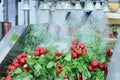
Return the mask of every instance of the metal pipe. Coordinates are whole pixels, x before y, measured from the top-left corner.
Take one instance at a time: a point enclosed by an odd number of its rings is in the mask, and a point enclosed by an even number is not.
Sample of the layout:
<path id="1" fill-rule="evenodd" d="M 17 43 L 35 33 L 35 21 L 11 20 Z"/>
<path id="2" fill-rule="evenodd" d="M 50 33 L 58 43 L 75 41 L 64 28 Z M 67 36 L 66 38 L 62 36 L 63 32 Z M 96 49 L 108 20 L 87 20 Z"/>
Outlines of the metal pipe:
<path id="1" fill-rule="evenodd" d="M 31 13 L 29 13 L 30 9 L 29 0 L 24 0 L 23 4 L 23 8 L 22 8 L 24 12 L 24 24 L 30 24 L 30 18 L 29 20 L 30 16 L 29 14 Z"/>

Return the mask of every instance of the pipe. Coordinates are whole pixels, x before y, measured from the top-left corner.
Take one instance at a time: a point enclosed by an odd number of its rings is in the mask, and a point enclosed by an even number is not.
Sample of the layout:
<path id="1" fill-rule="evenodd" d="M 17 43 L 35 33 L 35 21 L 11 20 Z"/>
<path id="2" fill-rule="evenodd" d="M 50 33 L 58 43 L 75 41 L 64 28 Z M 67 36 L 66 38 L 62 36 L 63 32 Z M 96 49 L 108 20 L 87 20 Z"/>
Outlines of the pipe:
<path id="1" fill-rule="evenodd" d="M 24 24 L 30 24 L 30 18 L 29 20 L 30 16 L 30 12 L 29 14 L 30 9 L 29 0 L 24 0 L 23 2 L 23 6 L 22 10 L 24 11 Z"/>

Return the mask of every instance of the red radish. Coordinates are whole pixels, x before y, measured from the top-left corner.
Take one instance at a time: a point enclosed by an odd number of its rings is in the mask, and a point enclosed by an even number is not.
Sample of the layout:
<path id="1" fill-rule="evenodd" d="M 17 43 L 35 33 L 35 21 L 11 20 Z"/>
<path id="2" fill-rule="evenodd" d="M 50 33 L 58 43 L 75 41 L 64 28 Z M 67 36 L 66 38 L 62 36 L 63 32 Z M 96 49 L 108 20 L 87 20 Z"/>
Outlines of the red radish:
<path id="1" fill-rule="evenodd" d="M 23 57 L 20 55 L 18 55 L 17 58 L 19 60 Z"/>
<path id="2" fill-rule="evenodd" d="M 91 66 L 92 64 L 93 68 L 95 68 L 99 66 L 99 62 L 98 62 L 94 60 L 93 62 L 92 60 Z"/>
<path id="3" fill-rule="evenodd" d="M 83 48 L 81 49 L 85 48 L 85 47 L 84 43 L 80 43 L 79 46 L 79 48 Z"/>
<path id="4" fill-rule="evenodd" d="M 27 57 L 27 55 L 24 51 L 21 55 L 23 57 Z"/>
<path id="5" fill-rule="evenodd" d="M 57 52 L 56 50 L 55 55 L 58 56 L 59 54 L 58 50 Z"/>
<path id="6" fill-rule="evenodd" d="M 110 57 L 114 54 L 113 53 L 111 50 L 108 54 L 109 58 Z"/>
<path id="7" fill-rule="evenodd" d="M 72 56 L 73 58 L 77 58 L 78 57 L 76 53 L 73 53 Z"/>
<path id="8" fill-rule="evenodd" d="M 63 55 L 62 53 L 59 53 L 58 57 L 59 55 L 59 57 Z"/>
<path id="9" fill-rule="evenodd" d="M 101 70 L 105 70 L 106 66 L 103 62 L 102 65 L 101 63 L 99 67 Z"/>
<path id="10" fill-rule="evenodd" d="M 26 63 L 26 62 L 25 58 L 21 58 L 23 59 L 20 59 L 20 64 L 23 65 Z"/>
<path id="11" fill-rule="evenodd" d="M 23 72 L 29 72 L 29 68 L 23 68 Z"/>
<path id="12" fill-rule="evenodd" d="M 55 53 L 55 57 L 58 58 L 62 56 L 63 54 L 57 51 Z"/>
<path id="13" fill-rule="evenodd" d="M 62 63 L 59 63 L 58 66 L 60 69 L 62 67 Z"/>
<path id="14" fill-rule="evenodd" d="M 12 65 L 9 65 L 8 68 L 8 70 L 11 70 Z"/>
<path id="15" fill-rule="evenodd" d="M 16 59 L 12 62 L 14 63 L 18 63 L 19 61 L 20 60 Z"/>
<path id="16" fill-rule="evenodd" d="M 45 51 L 43 47 L 40 48 L 40 53 L 43 54 L 45 54 Z"/>
<path id="17" fill-rule="evenodd" d="M 13 80 L 11 76 L 9 75 L 8 75 L 5 80 Z"/>
<path id="18" fill-rule="evenodd" d="M 82 53 L 84 54 L 88 52 L 87 51 L 84 47 L 84 49 L 82 49 Z"/>
<path id="19" fill-rule="evenodd" d="M 64 75 L 64 79 L 68 79 L 68 76 L 66 75 Z"/>
<path id="20" fill-rule="evenodd" d="M 35 49 L 35 51 L 39 51 L 41 49 L 37 46 Z"/>
<path id="21" fill-rule="evenodd" d="M 88 71 L 91 72 L 95 69 L 92 67 L 92 65 L 91 65 L 89 66 L 88 67 Z"/>
<path id="22" fill-rule="evenodd" d="M 82 51 L 80 50 L 78 50 L 77 53 L 77 55 L 82 55 Z"/>
<path id="23" fill-rule="evenodd" d="M 106 52 L 109 53 L 110 52 L 110 48 L 106 48 Z"/>
<path id="24" fill-rule="evenodd" d="M 20 66 L 19 63 L 12 62 L 14 63 L 12 64 L 16 67 L 19 67 Z"/>
<path id="25" fill-rule="evenodd" d="M 72 45 L 71 48 L 73 50 L 77 49 L 76 48 L 76 45 Z"/>
<path id="26" fill-rule="evenodd" d="M 40 56 L 40 52 L 38 51 L 36 51 L 35 54 L 35 56 Z"/>
<path id="27" fill-rule="evenodd" d="M 15 66 L 11 66 L 10 69 L 11 70 L 15 70 L 17 68 Z"/>
<path id="28" fill-rule="evenodd" d="M 108 67 L 109 66 L 105 65 L 105 71 L 108 70 Z"/>
<path id="29" fill-rule="evenodd" d="M 60 74 L 61 73 L 61 69 L 59 68 L 56 69 L 57 74 Z"/>
<path id="30" fill-rule="evenodd" d="M 72 43 L 73 45 L 77 45 L 78 43 L 78 41 L 77 40 L 73 40 Z"/>

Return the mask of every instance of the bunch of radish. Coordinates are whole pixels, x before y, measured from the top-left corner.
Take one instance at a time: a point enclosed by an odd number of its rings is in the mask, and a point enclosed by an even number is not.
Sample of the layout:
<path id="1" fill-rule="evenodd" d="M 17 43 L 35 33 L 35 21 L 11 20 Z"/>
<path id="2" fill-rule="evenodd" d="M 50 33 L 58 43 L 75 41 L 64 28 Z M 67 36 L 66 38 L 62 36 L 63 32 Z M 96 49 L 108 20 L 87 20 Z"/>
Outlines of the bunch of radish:
<path id="1" fill-rule="evenodd" d="M 78 44 L 78 41 L 77 40 L 73 40 L 72 43 L 71 50 L 70 50 L 72 54 L 72 58 L 75 58 L 73 59 L 77 58 L 83 54 L 86 54 L 87 50 L 85 47 L 85 44 L 83 43 Z"/>
<path id="2" fill-rule="evenodd" d="M 42 47 L 36 47 L 35 49 L 35 53 L 33 55 L 35 56 L 46 55 L 47 51 L 48 50 L 46 50 Z"/>
<path id="3" fill-rule="evenodd" d="M 7 77 L 3 77 L 2 80 L 12 80 L 12 77 L 10 75 L 10 71 L 16 70 L 18 67 L 21 67 L 23 72 L 29 72 L 29 68 L 27 66 L 26 62 L 26 58 L 29 56 L 36 56 L 37 57 L 41 55 L 46 55 L 47 51 L 48 50 L 46 50 L 42 47 L 36 47 L 35 49 L 35 53 L 30 55 L 31 54 L 28 54 L 24 52 L 23 52 L 15 58 L 13 62 L 11 62 L 13 63 L 9 65 L 7 71 L 6 69 L 6 73 L 8 76 Z"/>
<path id="4" fill-rule="evenodd" d="M 18 55 L 10 65 L 9 64 L 7 71 L 6 69 L 6 73 L 8 76 L 7 77 L 3 77 L 2 80 L 12 80 L 12 77 L 10 75 L 10 71 L 16 70 L 18 67 L 22 67 L 23 72 L 28 72 L 29 70 L 30 69 L 26 66 L 27 64 L 26 63 L 26 59 L 27 55 L 24 51 L 22 54 Z"/>
<path id="5" fill-rule="evenodd" d="M 105 73 L 105 75 L 107 75 L 108 69 L 107 65 L 104 63 L 101 64 L 97 61 L 95 60 L 94 59 L 88 67 L 88 71 L 90 72 L 94 71 L 95 68 L 98 68 L 104 71 Z"/>

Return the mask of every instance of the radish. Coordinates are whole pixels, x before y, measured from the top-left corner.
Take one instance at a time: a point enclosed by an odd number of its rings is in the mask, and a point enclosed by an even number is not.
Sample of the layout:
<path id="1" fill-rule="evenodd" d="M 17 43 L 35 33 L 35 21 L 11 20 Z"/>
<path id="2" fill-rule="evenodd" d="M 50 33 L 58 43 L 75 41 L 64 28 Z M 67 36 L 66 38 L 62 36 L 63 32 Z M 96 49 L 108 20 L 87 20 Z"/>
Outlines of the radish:
<path id="1" fill-rule="evenodd" d="M 77 49 L 76 48 L 76 45 L 72 45 L 71 48 L 73 50 Z"/>
<path id="2" fill-rule="evenodd" d="M 17 68 L 15 66 L 11 66 L 10 69 L 11 70 L 15 70 Z"/>
<path id="3" fill-rule="evenodd" d="M 64 75 L 64 79 L 68 79 L 68 76 L 66 75 Z"/>
<path id="4" fill-rule="evenodd" d="M 77 40 L 73 40 L 72 43 L 73 45 L 77 45 L 78 43 L 78 41 Z"/>
<path id="5" fill-rule="evenodd" d="M 77 53 L 78 57 L 80 55 L 82 55 L 82 51 L 80 50 L 78 50 Z"/>
<path id="6" fill-rule="evenodd" d="M 21 58 L 19 62 L 20 62 L 21 65 L 24 65 L 26 62 L 25 58 Z"/>
<path id="7" fill-rule="evenodd" d="M 99 67 L 101 70 L 105 70 L 106 66 L 103 62 L 102 65 L 101 63 Z"/>
<path id="8" fill-rule="evenodd" d="M 8 70 L 11 70 L 11 66 L 13 65 L 9 65 L 8 68 Z"/>
<path id="9" fill-rule="evenodd" d="M 58 66 L 58 68 L 61 68 L 62 67 L 62 63 L 59 63 Z"/>
<path id="10" fill-rule="evenodd" d="M 77 58 L 78 57 L 76 53 L 73 53 L 72 56 L 73 58 Z"/>
<path id="11" fill-rule="evenodd" d="M 43 47 L 41 47 L 40 50 L 40 54 L 45 54 L 45 51 Z"/>
<path id="12" fill-rule="evenodd" d="M 93 62 L 92 60 L 91 66 L 92 64 L 93 68 L 95 68 L 99 66 L 99 62 L 98 62 L 94 60 Z"/>
<path id="13" fill-rule="evenodd" d="M 16 59 L 12 62 L 14 63 L 18 63 L 19 61 L 20 60 Z"/>
<path id="14" fill-rule="evenodd" d="M 36 51 L 35 54 L 35 56 L 40 56 L 40 52 L 38 51 Z"/>
<path id="15" fill-rule="evenodd" d="M 84 54 L 88 52 L 87 51 L 84 47 L 84 49 L 82 49 L 82 53 Z"/>
<path id="16" fill-rule="evenodd" d="M 23 57 L 27 57 L 27 55 L 24 51 L 21 55 Z"/>
<path id="17" fill-rule="evenodd" d="M 17 58 L 19 60 L 23 57 L 20 55 L 18 55 Z"/>
<path id="18" fill-rule="evenodd" d="M 81 49 L 85 48 L 85 47 L 84 43 L 80 43 L 79 46 L 79 48 L 83 48 Z"/>
<path id="19" fill-rule="evenodd" d="M 20 66 L 19 63 L 16 63 L 14 61 L 12 65 L 16 66 L 14 67 L 19 67 Z"/>
<path id="20" fill-rule="evenodd" d="M 61 69 L 59 68 L 56 69 L 57 74 L 60 74 L 61 73 Z"/>
<path id="21" fill-rule="evenodd" d="M 111 50 L 108 54 L 109 58 L 110 57 L 114 54 L 113 53 Z"/>
<path id="22" fill-rule="evenodd" d="M 23 72 L 29 72 L 29 68 L 23 68 Z"/>
<path id="23" fill-rule="evenodd" d="M 35 51 L 39 51 L 41 49 L 37 46 L 35 49 Z"/>
<path id="24" fill-rule="evenodd" d="M 8 75 L 5 80 L 13 80 L 11 76 L 9 75 Z"/>
<path id="25" fill-rule="evenodd" d="M 87 68 L 89 72 L 92 72 L 94 69 L 91 64 L 90 66 L 87 67 L 89 68 Z"/>
<path id="26" fill-rule="evenodd" d="M 57 52 L 56 50 L 55 55 L 58 56 L 59 54 L 58 50 Z"/>
<path id="27" fill-rule="evenodd" d="M 109 53 L 110 52 L 110 48 L 106 48 L 106 52 Z"/>

